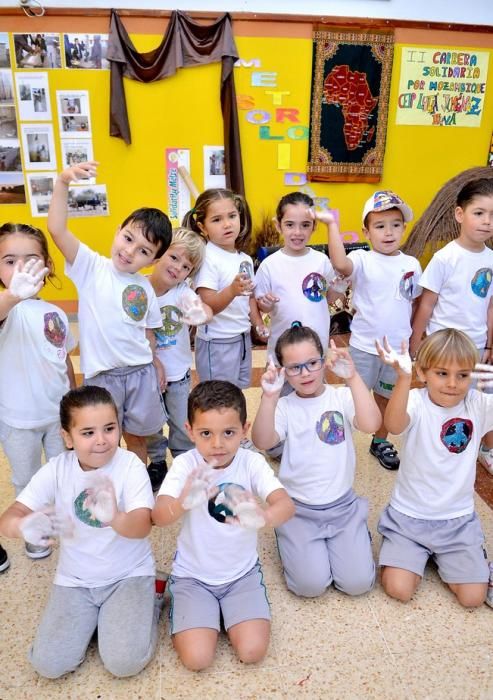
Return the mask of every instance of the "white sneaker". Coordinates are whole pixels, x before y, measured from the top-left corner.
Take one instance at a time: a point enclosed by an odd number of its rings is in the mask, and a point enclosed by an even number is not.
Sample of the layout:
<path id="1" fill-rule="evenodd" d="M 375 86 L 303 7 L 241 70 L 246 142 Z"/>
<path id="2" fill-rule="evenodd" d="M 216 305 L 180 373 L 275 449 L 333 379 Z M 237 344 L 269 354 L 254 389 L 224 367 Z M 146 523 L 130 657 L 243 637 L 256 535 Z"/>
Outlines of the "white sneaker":
<path id="1" fill-rule="evenodd" d="M 481 445 L 478 455 L 478 460 L 481 464 L 489 473 L 493 475 L 493 448 L 489 449 L 485 449 Z"/>
<path id="2" fill-rule="evenodd" d="M 25 545 L 25 551 L 27 556 L 32 559 L 39 559 L 47 557 L 52 553 L 52 547 L 48 545 L 49 546 L 39 546 L 26 542 Z"/>

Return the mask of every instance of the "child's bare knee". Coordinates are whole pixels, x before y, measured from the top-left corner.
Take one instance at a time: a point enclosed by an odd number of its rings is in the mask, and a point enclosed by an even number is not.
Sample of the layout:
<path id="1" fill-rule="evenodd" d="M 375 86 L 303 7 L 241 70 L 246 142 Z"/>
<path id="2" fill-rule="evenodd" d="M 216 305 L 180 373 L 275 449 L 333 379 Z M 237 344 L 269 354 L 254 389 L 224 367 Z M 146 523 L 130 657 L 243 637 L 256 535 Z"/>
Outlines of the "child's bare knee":
<path id="1" fill-rule="evenodd" d="M 245 640 L 237 646 L 236 652 L 240 661 L 246 664 L 250 664 L 257 663 L 263 660 L 267 651 L 267 644 L 259 640 Z"/>
<path id="2" fill-rule="evenodd" d="M 384 569 L 382 576 L 382 585 L 387 595 L 402 602 L 408 602 L 412 597 L 415 592 L 420 579 L 419 577 L 408 572 L 410 575 L 401 576 L 399 575 Z"/>
<path id="3" fill-rule="evenodd" d="M 213 663 L 214 657 L 214 653 L 210 653 L 208 650 L 185 650 L 183 649 L 179 651 L 180 660 L 187 669 L 191 671 L 198 672 L 206 669 Z"/>
<path id="4" fill-rule="evenodd" d="M 486 597 L 487 587 L 480 584 L 478 585 L 471 585 L 466 584 L 454 586 L 452 584 L 450 587 L 456 596 L 458 601 L 463 607 L 470 608 L 480 607 L 485 601 Z"/>

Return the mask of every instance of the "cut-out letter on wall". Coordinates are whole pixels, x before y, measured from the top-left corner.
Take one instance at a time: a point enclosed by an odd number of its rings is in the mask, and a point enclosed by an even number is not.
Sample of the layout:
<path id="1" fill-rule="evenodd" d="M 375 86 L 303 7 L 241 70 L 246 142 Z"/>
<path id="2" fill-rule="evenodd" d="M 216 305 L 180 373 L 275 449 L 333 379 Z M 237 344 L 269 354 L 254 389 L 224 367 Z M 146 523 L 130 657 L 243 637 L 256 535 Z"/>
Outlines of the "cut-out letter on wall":
<path id="1" fill-rule="evenodd" d="M 248 60 L 245 60 L 240 58 L 235 62 L 234 66 L 236 67 L 240 67 L 249 68 L 254 67 L 258 68 L 261 67 L 261 63 L 260 59 L 256 58 Z"/>
<path id="2" fill-rule="evenodd" d="M 252 110 L 247 113 L 246 116 L 247 121 L 253 124 L 264 124 L 269 122 L 272 116 L 268 112 L 258 109 L 256 110 Z"/>
<path id="3" fill-rule="evenodd" d="M 278 144 L 278 169 L 282 170 L 286 170 L 290 167 L 291 153 L 291 145 L 287 143 Z"/>
<path id="4" fill-rule="evenodd" d="M 253 96 L 241 94 L 237 96 L 237 103 L 238 109 L 243 110 L 247 110 L 252 109 L 255 105 L 255 100 Z"/>
<path id="5" fill-rule="evenodd" d="M 293 123 L 298 123 L 299 121 L 298 115 L 300 110 L 293 108 L 277 108 L 276 111 L 276 121 L 282 123 L 287 119 L 289 121 Z"/>
<path id="6" fill-rule="evenodd" d="M 251 75 L 251 85 L 257 87 L 277 87 L 277 72 L 253 72 Z"/>
<path id="7" fill-rule="evenodd" d="M 301 126 L 295 126 L 288 128 L 287 133 L 288 137 L 294 140 L 305 140 L 309 138 L 309 131 L 308 127 L 299 125 Z"/>
<path id="8" fill-rule="evenodd" d="M 305 173 L 297 172 L 288 172 L 284 174 L 284 184 L 288 186 L 300 186 L 306 184 L 307 178 Z"/>
<path id="9" fill-rule="evenodd" d="M 266 89 L 265 94 L 268 95 L 272 95 L 272 101 L 273 105 L 282 105 L 282 100 L 283 96 L 288 95 L 290 95 L 290 91 L 267 91 Z"/>
<path id="10" fill-rule="evenodd" d="M 284 136 L 275 136 L 270 134 L 270 127 L 268 126 L 260 126 L 259 129 L 259 135 L 260 139 L 265 140 L 284 140 Z"/>

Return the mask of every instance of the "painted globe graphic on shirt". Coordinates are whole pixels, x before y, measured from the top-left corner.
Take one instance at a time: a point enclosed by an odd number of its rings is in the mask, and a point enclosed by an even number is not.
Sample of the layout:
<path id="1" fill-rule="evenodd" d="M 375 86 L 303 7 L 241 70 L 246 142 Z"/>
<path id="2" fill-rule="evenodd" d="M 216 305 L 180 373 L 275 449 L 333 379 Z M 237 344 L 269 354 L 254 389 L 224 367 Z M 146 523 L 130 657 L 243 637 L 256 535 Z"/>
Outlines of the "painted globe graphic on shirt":
<path id="1" fill-rule="evenodd" d="M 320 419 L 316 424 L 316 432 L 320 440 L 325 443 L 331 445 L 336 445 L 342 443 L 345 439 L 344 422 L 343 415 L 338 411 L 327 411 L 322 414 Z"/>
<path id="2" fill-rule="evenodd" d="M 486 297 L 492 282 L 493 276 L 493 271 L 489 268 L 480 268 L 475 274 L 471 282 L 471 287 L 474 294 L 482 298 Z"/>
<path id="3" fill-rule="evenodd" d="M 139 321 L 143 319 L 147 311 L 148 305 L 148 301 L 147 294 L 142 286 L 133 284 L 134 285 L 129 285 L 122 291 L 122 306 L 127 315 L 134 321 Z"/>
<path id="4" fill-rule="evenodd" d="M 302 290 L 305 297 L 311 301 L 318 302 L 324 300 L 327 292 L 327 283 L 324 277 L 318 273 L 312 272 L 303 279 L 302 286 Z"/>
<path id="5" fill-rule="evenodd" d="M 87 525 L 91 527 L 100 528 L 106 527 L 107 526 L 94 517 L 91 513 L 85 506 L 85 502 L 89 494 L 87 490 L 83 490 L 77 497 L 74 502 L 74 509 L 76 517 L 82 522 Z"/>
<path id="6" fill-rule="evenodd" d="M 60 316 L 57 312 L 49 312 L 44 315 L 44 334 L 49 343 L 58 348 L 63 347 L 67 336 L 67 330 L 65 324 Z"/>
<path id="7" fill-rule="evenodd" d="M 218 485 L 219 492 L 208 501 L 208 511 L 210 516 L 220 523 L 225 523 L 228 516 L 233 516 L 233 512 L 229 509 L 225 503 L 225 490 L 229 487 L 234 487 L 240 490 L 246 490 L 241 485 L 230 482 L 226 482 Z"/>
<path id="8" fill-rule="evenodd" d="M 154 333 L 156 338 L 156 343 L 158 348 L 165 347 L 171 345 L 176 345 L 176 336 L 183 327 L 182 318 L 183 314 L 179 308 L 173 305 L 166 305 L 160 309 L 162 321 L 162 327 L 158 329 L 154 329 Z"/>
<path id="9" fill-rule="evenodd" d="M 473 425 L 471 420 L 463 418 L 452 418 L 443 424 L 440 434 L 440 439 L 449 452 L 456 454 L 462 453 L 466 449 L 470 442 L 473 432 Z"/>

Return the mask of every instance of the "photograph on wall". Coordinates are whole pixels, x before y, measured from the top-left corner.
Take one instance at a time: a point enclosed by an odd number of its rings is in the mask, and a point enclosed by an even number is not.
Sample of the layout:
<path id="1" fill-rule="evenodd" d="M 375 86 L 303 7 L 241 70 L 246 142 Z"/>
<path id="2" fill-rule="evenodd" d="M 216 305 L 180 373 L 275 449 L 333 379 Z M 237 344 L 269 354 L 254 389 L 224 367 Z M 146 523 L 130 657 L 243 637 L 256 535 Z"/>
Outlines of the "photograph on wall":
<path id="1" fill-rule="evenodd" d="M 0 167 L 0 204 L 21 204 L 26 202 L 25 188 L 23 176 L 22 172 L 2 172 Z M 2 146 L 0 141 L 0 154 L 2 151 Z"/>
<path id="2" fill-rule="evenodd" d="M 48 84 L 48 73 L 26 73 L 15 73 L 20 121 L 51 121 L 51 108 Z"/>
<path id="3" fill-rule="evenodd" d="M 24 159 L 24 165 L 26 170 L 56 170 L 57 166 L 53 135 L 53 128 L 51 124 L 22 124 L 21 129 L 22 143 Z"/>
<path id="4" fill-rule="evenodd" d="M 8 172 L 13 173 L 22 171 L 22 165 L 19 141 L 16 139 L 0 139 L 0 172 L 4 173 Z"/>
<path id="5" fill-rule="evenodd" d="M 0 139 L 18 139 L 18 134 L 15 107 L 12 105 L 3 106 L 0 102 Z"/>
<path id="6" fill-rule="evenodd" d="M 16 65 L 18 69 L 24 68 L 33 69 L 50 69 L 61 68 L 60 34 L 51 33 L 32 33 L 30 34 L 13 34 L 14 42 Z"/>
<path id="7" fill-rule="evenodd" d="M 0 68 L 11 68 L 10 50 L 9 37 L 8 33 L 4 32 L 0 32 Z"/>
<path id="8" fill-rule="evenodd" d="M 445 126 L 480 127 L 486 98 L 489 51 L 472 51 L 468 49 L 419 46 L 401 48 L 401 68 L 396 113 L 396 124 L 424 126 Z"/>
<path id="9" fill-rule="evenodd" d="M 93 160 L 93 149 L 92 140 L 88 139 L 77 139 L 73 140 L 69 139 L 61 139 L 62 163 L 62 169 L 74 165 Z"/>
<path id="10" fill-rule="evenodd" d="M 109 212 L 106 189 L 106 185 L 85 185 L 72 185 L 69 187 L 68 200 L 68 217 L 79 217 L 108 216 Z"/>
<path id="11" fill-rule="evenodd" d="M 47 216 L 49 206 L 53 192 L 54 184 L 57 174 L 56 172 L 44 172 L 40 173 L 27 173 L 27 180 L 32 216 L 34 217 Z"/>
<path id="12" fill-rule="evenodd" d="M 226 188 L 224 146 L 203 146 L 204 162 L 204 189 L 220 187 L 221 188 Z"/>
<path id="13" fill-rule="evenodd" d="M 89 108 L 89 94 L 87 90 L 82 90 L 78 91 L 57 91 L 57 99 L 60 134 L 60 138 L 83 138 L 87 139 L 91 137 L 90 111 Z"/>
<path id="14" fill-rule="evenodd" d="M 378 182 L 382 177 L 394 40 L 392 33 L 373 31 L 329 31 L 317 28 L 313 35 L 313 57 L 311 100 L 311 122 L 309 148 L 308 179 L 312 181 L 347 181 Z"/>
<path id="15" fill-rule="evenodd" d="M 63 34 L 64 44 L 65 67 L 72 69 L 110 69 L 109 61 L 106 59 L 108 42 L 108 34 Z"/>
<path id="16" fill-rule="evenodd" d="M 10 105 L 14 105 L 14 98 L 12 78 L 12 72 L 9 70 L 0 70 L 0 106 Z"/>

